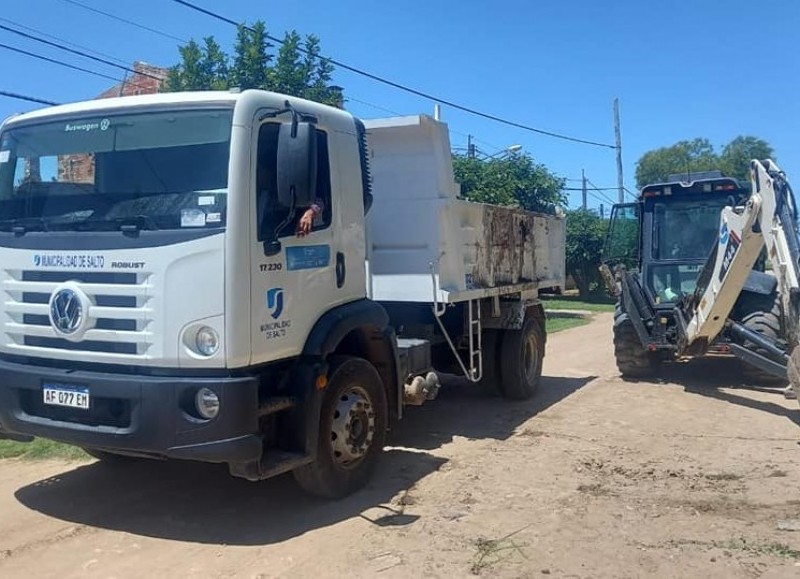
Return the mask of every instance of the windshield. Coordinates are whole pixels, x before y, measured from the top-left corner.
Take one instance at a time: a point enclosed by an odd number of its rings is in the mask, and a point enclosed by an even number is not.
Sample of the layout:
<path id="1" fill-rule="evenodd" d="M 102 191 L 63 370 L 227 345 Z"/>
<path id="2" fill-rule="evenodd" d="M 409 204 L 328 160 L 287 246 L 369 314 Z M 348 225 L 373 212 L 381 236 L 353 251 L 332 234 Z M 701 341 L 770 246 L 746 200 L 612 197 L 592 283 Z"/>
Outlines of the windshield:
<path id="1" fill-rule="evenodd" d="M 720 212 L 727 202 L 727 198 L 723 197 L 702 202 L 688 201 L 655 202 L 653 212 L 654 218 L 652 256 L 655 260 L 694 260 L 707 258 L 716 240 L 720 222 Z"/>
<path id="2" fill-rule="evenodd" d="M 674 303 L 683 295 L 691 293 L 695 290 L 698 275 L 718 240 L 721 211 L 725 205 L 743 203 L 743 198 L 738 197 L 734 199 L 727 195 L 718 195 L 694 200 L 675 199 L 655 201 L 653 208 L 652 258 L 656 261 L 664 261 L 664 264 L 650 264 L 647 268 L 647 281 L 657 303 Z"/>
<path id="3" fill-rule="evenodd" d="M 0 231 L 65 231 L 119 230 L 124 226 L 146 229 L 219 228 L 225 225 L 232 110 L 191 110 L 85 117 L 11 128 L 0 137 Z"/>

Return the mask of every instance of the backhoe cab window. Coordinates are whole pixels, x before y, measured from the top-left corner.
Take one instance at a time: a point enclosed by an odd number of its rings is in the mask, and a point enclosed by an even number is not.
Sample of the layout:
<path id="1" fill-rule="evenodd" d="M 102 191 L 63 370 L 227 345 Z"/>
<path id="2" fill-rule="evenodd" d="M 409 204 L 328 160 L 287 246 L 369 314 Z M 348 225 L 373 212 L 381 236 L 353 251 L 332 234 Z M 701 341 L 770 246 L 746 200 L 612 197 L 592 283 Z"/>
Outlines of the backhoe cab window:
<path id="1" fill-rule="evenodd" d="M 276 229 L 280 228 L 276 237 L 292 236 L 296 234 L 299 221 L 306 208 L 297 208 L 290 214 L 289 208 L 281 206 L 278 202 L 277 185 L 277 148 L 280 123 L 269 122 L 262 125 L 259 131 L 256 176 L 256 190 L 259 221 L 258 226 L 258 242 L 271 239 Z M 323 212 L 313 220 L 312 232 L 327 228 L 331 225 L 332 211 L 330 167 L 327 134 L 317 129 L 317 180 L 316 189 L 318 202 Z"/>
<path id="2" fill-rule="evenodd" d="M 722 200 L 705 204 L 693 202 L 656 203 L 654 209 L 654 221 L 653 258 L 657 260 L 691 260 L 707 258 L 717 238 L 720 220 L 720 212 L 725 202 Z"/>
<path id="3" fill-rule="evenodd" d="M 199 228 L 219 228 L 225 226 L 232 111 L 225 110 L 189 110 L 85 117 L 10 128 L 0 137 L 0 230 L 77 231 L 115 231 L 125 224 L 152 230 Z"/>

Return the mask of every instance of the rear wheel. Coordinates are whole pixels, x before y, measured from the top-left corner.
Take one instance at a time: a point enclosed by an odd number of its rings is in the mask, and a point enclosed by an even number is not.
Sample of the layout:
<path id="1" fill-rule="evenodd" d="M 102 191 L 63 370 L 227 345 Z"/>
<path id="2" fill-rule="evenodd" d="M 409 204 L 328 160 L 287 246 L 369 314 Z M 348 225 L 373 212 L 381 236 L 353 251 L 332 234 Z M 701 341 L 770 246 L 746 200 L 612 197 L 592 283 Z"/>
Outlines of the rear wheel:
<path id="1" fill-rule="evenodd" d="M 654 354 L 645 350 L 628 315 L 622 311 L 618 303 L 615 313 L 613 332 L 614 352 L 617 366 L 623 378 L 643 378 L 651 376 L 657 371 L 660 362 Z"/>
<path id="2" fill-rule="evenodd" d="M 501 381 L 499 387 L 503 397 L 514 400 L 525 400 L 533 396 L 538 388 L 542 371 L 542 364 L 544 356 L 544 328 L 541 320 L 538 316 L 527 315 L 521 330 L 508 330 L 503 333 L 499 354 Z"/>
<path id="3" fill-rule="evenodd" d="M 297 469 L 292 474 L 303 489 L 313 494 L 327 498 L 339 498 L 352 493 L 366 484 L 374 469 L 384 445 L 388 419 L 387 401 L 382 381 L 374 366 L 365 360 L 353 357 L 340 357 L 331 361 L 333 367 L 322 403 L 316 461 Z"/>

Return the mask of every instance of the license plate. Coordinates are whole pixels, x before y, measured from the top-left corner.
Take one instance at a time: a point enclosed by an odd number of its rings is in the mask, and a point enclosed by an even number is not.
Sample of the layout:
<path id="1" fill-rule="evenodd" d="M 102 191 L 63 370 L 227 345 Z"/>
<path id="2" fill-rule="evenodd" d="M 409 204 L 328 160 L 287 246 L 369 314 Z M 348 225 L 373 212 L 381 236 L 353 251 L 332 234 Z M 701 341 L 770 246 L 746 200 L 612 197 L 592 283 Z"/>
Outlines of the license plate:
<path id="1" fill-rule="evenodd" d="M 56 384 L 43 384 L 43 400 L 46 405 L 58 406 L 74 408 L 86 410 L 90 409 L 90 398 L 89 389 L 85 387 Z"/>

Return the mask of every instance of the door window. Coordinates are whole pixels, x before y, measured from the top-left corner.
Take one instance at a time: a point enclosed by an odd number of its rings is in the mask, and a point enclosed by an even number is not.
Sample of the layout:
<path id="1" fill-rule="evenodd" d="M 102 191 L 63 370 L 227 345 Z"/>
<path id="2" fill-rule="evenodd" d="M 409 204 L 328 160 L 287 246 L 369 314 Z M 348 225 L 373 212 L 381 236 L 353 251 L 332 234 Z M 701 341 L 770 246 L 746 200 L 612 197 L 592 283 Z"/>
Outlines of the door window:
<path id="1" fill-rule="evenodd" d="M 277 186 L 277 148 L 280 123 L 271 122 L 263 124 L 259 131 L 257 154 L 256 181 L 256 190 L 259 221 L 257 229 L 259 242 L 271 239 L 273 232 L 278 231 L 277 238 L 296 235 L 299 221 L 306 209 L 298 208 L 292 212 L 278 203 Z M 332 217 L 331 175 L 327 133 L 317 129 L 317 204 L 321 211 L 314 219 L 312 232 L 322 230 L 330 226 Z"/>

